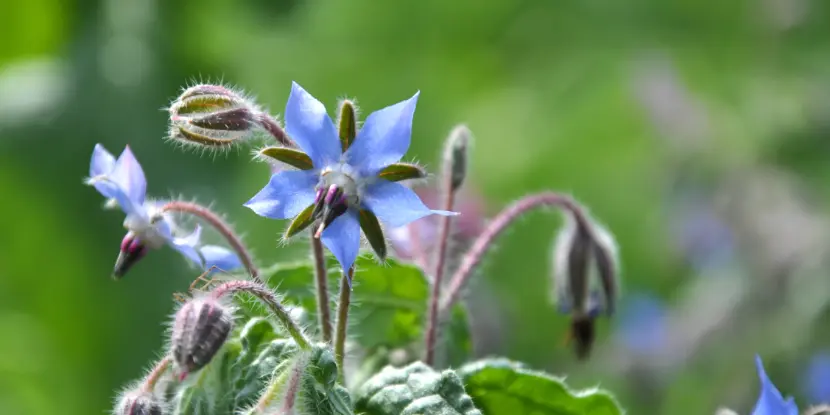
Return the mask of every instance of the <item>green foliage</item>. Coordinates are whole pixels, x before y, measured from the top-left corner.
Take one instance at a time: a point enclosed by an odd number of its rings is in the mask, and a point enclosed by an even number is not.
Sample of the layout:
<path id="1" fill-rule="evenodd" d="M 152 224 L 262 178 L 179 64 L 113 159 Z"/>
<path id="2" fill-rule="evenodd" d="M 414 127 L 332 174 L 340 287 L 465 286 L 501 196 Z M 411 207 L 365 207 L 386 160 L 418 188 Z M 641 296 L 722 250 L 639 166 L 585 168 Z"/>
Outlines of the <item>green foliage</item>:
<path id="1" fill-rule="evenodd" d="M 465 393 L 464 386 L 456 373 L 450 370 L 439 373 L 419 361 L 403 368 L 387 367 L 365 383 L 357 392 L 356 409 L 368 415 L 449 415 L 473 415 L 482 414 L 475 407 L 470 397 Z"/>
<path id="2" fill-rule="evenodd" d="M 413 353 L 420 353 L 419 349 L 423 336 L 423 324 L 426 314 L 430 285 L 420 268 L 390 259 L 381 265 L 370 258 L 362 257 L 357 261 L 352 302 L 355 306 L 350 311 L 350 336 L 361 346 L 370 351 L 381 349 L 408 348 Z M 270 284 L 284 296 L 286 301 L 300 305 L 310 313 L 316 314 L 315 296 L 312 290 L 313 265 L 309 263 L 296 263 L 287 265 L 278 265 L 263 272 Z M 453 346 L 447 357 L 454 363 L 461 363 L 467 359 L 472 349 L 465 309 L 459 305 L 452 312 L 448 322 L 449 336 L 444 338 L 446 344 Z M 340 276 L 338 269 L 329 273 L 329 287 L 337 287 Z"/>
<path id="3" fill-rule="evenodd" d="M 596 389 L 577 391 L 570 390 L 563 380 L 544 373 L 528 369 L 522 365 L 505 359 L 491 359 L 468 364 L 460 368 L 458 372 L 475 404 L 486 415 L 534 414 L 539 415 L 619 415 L 624 413 L 614 398 L 606 392 Z"/>

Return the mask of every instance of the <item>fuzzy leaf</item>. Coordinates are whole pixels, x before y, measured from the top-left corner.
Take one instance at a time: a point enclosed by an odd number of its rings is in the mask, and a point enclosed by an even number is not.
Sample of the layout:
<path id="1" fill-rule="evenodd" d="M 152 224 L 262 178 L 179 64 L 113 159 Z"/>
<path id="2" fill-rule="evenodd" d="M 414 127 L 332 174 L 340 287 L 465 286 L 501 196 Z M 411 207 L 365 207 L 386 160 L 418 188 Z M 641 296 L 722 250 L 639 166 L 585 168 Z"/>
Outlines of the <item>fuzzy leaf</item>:
<path id="1" fill-rule="evenodd" d="M 568 388 L 563 380 L 542 372 L 530 370 L 517 363 L 504 359 L 491 359 L 468 364 L 458 370 L 467 391 L 484 415 L 538 414 L 539 415 L 621 415 L 623 411 L 613 397 L 606 392 L 596 389 L 573 391 Z"/>
<path id="2" fill-rule="evenodd" d="M 421 167 L 414 164 L 406 163 L 396 163 L 388 166 L 379 172 L 379 177 L 386 180 L 395 182 L 404 180 L 425 178 L 427 175 L 426 170 Z"/>
<path id="3" fill-rule="evenodd" d="M 312 216 L 315 206 L 314 204 L 311 204 L 301 212 L 292 220 L 284 234 L 285 239 L 289 238 L 304 230 L 314 222 Z"/>
<path id="4" fill-rule="evenodd" d="M 383 234 L 383 231 L 377 218 L 371 211 L 362 209 L 361 208 L 359 216 L 360 225 L 363 232 L 377 256 L 382 261 L 386 259 L 387 251 L 386 241 Z"/>
<path id="5" fill-rule="evenodd" d="M 456 373 L 450 370 L 439 373 L 419 361 L 403 368 L 388 366 L 361 386 L 356 394 L 356 411 L 371 415 L 479 415 L 483 413 L 476 409 L 472 400 L 465 392 L 464 386 Z"/>
<path id="6" fill-rule="evenodd" d="M 419 268 L 390 259 L 383 264 L 379 264 L 373 260 L 365 257 L 358 257 L 352 299 L 353 303 L 361 305 L 350 310 L 350 320 L 355 323 L 350 329 L 350 335 L 363 347 L 370 350 L 383 346 L 391 349 L 398 348 L 406 348 L 414 344 L 420 347 L 423 336 L 423 323 L 426 313 L 429 284 Z M 279 265 L 263 272 L 267 279 L 284 294 L 287 301 L 301 305 L 311 313 L 316 313 L 315 296 L 310 284 L 313 277 L 313 265 L 306 263 L 300 263 L 292 265 Z M 453 329 L 446 340 L 450 344 L 466 345 L 470 343 L 469 338 L 456 338 L 451 336 L 462 331 Z M 466 313 L 453 312 L 452 324 L 456 326 L 466 325 Z M 338 287 L 340 272 L 329 272 L 329 287 Z M 337 270 L 336 266 L 329 269 Z"/>
<path id="7" fill-rule="evenodd" d="M 306 366 L 302 385 L 295 409 L 295 413 L 303 415 L 353 415 L 351 398 L 345 388 L 337 384 L 338 371 L 333 352 L 325 345 L 315 345 L 310 355 Z"/>
<path id="8" fill-rule="evenodd" d="M 295 167 L 301 170 L 309 170 L 313 168 L 312 162 L 310 157 L 302 151 L 290 148 L 282 147 L 266 147 L 259 151 L 260 157 L 265 156 Z"/>

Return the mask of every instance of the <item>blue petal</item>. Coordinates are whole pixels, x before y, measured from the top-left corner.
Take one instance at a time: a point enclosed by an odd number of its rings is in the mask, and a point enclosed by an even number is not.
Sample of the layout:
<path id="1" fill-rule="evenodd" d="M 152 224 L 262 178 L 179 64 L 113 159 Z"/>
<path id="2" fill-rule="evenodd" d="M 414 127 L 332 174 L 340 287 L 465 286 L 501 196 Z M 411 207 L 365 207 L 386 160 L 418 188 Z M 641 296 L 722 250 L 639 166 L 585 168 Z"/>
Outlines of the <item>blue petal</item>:
<path id="1" fill-rule="evenodd" d="M 193 232 L 189 235 L 185 237 L 174 238 L 169 235 L 169 227 L 165 227 L 160 231 L 169 238 L 169 244 L 187 258 L 202 268 L 204 267 L 204 261 L 196 248 L 199 243 L 201 235 L 201 227 L 197 225 Z"/>
<path id="2" fill-rule="evenodd" d="M 90 166 L 90 178 L 103 175 L 109 175 L 114 169 L 116 161 L 113 155 L 106 150 L 101 144 L 96 144 L 92 156 Z"/>
<path id="3" fill-rule="evenodd" d="M 341 153 L 341 146 L 338 135 L 333 122 L 327 113 L 324 105 L 295 82 L 292 82 L 292 89 L 286 107 L 285 115 L 286 131 L 291 138 L 311 159 L 314 167 L 321 168 L 328 164 L 339 160 Z"/>
<path id="4" fill-rule="evenodd" d="M 118 159 L 111 174 L 112 180 L 119 184 L 134 203 L 140 205 L 144 203 L 146 191 L 146 181 L 143 169 L 128 146 L 127 146 Z"/>
<path id="5" fill-rule="evenodd" d="M 360 227 L 356 212 L 351 209 L 333 221 L 324 231 L 321 238 L 326 247 L 332 252 L 345 272 L 353 265 L 358 254 L 360 246 Z"/>
<path id="6" fill-rule="evenodd" d="M 784 399 L 782 395 L 770 380 L 765 371 L 760 356 L 756 355 L 756 365 L 761 384 L 761 393 L 751 415 L 798 415 L 798 409 L 793 398 Z"/>
<path id="7" fill-rule="evenodd" d="M 109 199 L 115 199 L 121 209 L 127 216 L 134 215 L 138 216 L 142 218 L 147 218 L 147 214 L 143 205 L 132 199 L 122 186 L 108 176 L 97 176 L 90 179 L 88 183 L 93 185 L 103 196 Z"/>
<path id="8" fill-rule="evenodd" d="M 225 271 L 231 271 L 242 266 L 242 264 L 238 256 L 232 251 L 220 246 L 212 245 L 204 245 L 199 250 L 205 262 L 204 266 L 205 270 L 215 266 L 219 269 Z"/>
<path id="9" fill-rule="evenodd" d="M 407 151 L 410 145 L 413 117 L 420 91 L 413 96 L 409 99 L 370 114 L 365 121 L 354 142 L 346 153 L 346 161 L 360 171 L 362 175 L 367 176 L 375 175 L 383 168 L 393 163 L 398 162 Z"/>
<path id="10" fill-rule="evenodd" d="M 272 175 L 268 184 L 244 205 L 252 210 L 258 215 L 273 219 L 285 219 L 294 217 L 315 201 L 315 194 L 314 187 L 318 181 L 315 173 L 311 171 L 282 171 Z"/>
<path id="11" fill-rule="evenodd" d="M 399 227 L 431 214 L 450 215 L 457 215 L 457 212 L 449 212 L 441 210 L 432 210 L 426 207 L 414 191 L 398 183 L 380 179 L 367 187 L 362 202 L 367 207 L 382 221 L 390 227 Z"/>

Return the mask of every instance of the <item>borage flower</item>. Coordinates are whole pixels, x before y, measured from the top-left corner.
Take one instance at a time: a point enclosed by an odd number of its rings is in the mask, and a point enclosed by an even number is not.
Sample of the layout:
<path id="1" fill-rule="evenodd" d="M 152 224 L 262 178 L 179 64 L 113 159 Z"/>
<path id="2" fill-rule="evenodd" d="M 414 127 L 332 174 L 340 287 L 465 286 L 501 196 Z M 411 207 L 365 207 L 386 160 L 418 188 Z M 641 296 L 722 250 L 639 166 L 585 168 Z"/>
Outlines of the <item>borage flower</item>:
<path id="1" fill-rule="evenodd" d="M 120 278 L 139 260 L 145 256 L 149 249 L 157 249 L 166 244 L 174 248 L 202 269 L 208 269 L 213 266 L 225 270 L 230 270 L 240 267 L 241 263 L 236 254 L 220 246 L 201 244 L 201 228 L 197 225 L 192 233 L 182 236 L 171 216 L 163 212 L 164 202 L 146 200 L 146 179 L 142 168 L 127 145 L 117 160 L 102 145 L 96 144 L 92 155 L 90 167 L 90 177 L 85 181 L 109 200 L 108 205 L 117 204 L 126 215 L 124 226 L 129 230 L 122 241 L 120 251 L 113 273 L 113 277 Z"/>
<path id="2" fill-rule="evenodd" d="M 760 356 L 756 356 L 756 366 L 761 385 L 761 391 L 755 407 L 752 412 L 752 415 L 798 415 L 799 411 L 793 398 L 789 397 L 785 399 L 781 393 L 770 380 L 766 373 Z"/>
<path id="3" fill-rule="evenodd" d="M 424 178 L 425 172 L 418 166 L 399 162 L 410 146 L 412 123 L 418 95 L 370 114 L 359 133 L 356 128 L 354 106 L 346 100 L 340 110 L 339 129 L 331 120 L 324 105 L 294 82 L 285 110 L 286 132 L 301 150 L 276 147 L 265 148 L 260 153 L 300 169 L 280 171 L 272 175 L 268 184 L 245 205 L 261 216 L 273 219 L 294 218 L 284 235 L 287 239 L 314 223 L 320 222 L 313 237 L 319 238 L 338 260 L 344 272 L 352 266 L 359 252 L 361 228 L 379 259 L 386 257 L 386 243 L 379 221 L 392 228 L 399 227 L 431 214 L 454 215 L 458 213 L 428 209 L 412 190 L 397 182 L 402 180 Z"/>

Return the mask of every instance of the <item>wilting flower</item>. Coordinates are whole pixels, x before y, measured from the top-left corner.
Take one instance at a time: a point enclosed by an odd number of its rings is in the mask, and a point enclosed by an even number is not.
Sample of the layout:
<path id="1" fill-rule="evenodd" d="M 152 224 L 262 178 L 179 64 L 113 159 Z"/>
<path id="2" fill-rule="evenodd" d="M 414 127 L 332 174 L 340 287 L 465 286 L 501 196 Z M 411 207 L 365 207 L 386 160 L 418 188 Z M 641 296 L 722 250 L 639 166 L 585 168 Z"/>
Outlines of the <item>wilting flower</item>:
<path id="1" fill-rule="evenodd" d="M 761 358 L 756 355 L 756 365 L 761 384 L 761 390 L 760 395 L 753 410 L 752 415 L 798 415 L 799 411 L 792 397 L 784 398 L 781 393 L 770 380 L 765 372 Z"/>
<path id="2" fill-rule="evenodd" d="M 171 217 L 161 210 L 165 202 L 146 200 L 146 179 L 142 168 L 128 146 L 116 160 L 102 145 L 97 144 L 94 149 L 90 166 L 90 176 L 85 182 L 95 187 L 103 196 L 117 204 L 126 215 L 124 226 L 129 230 L 122 241 L 120 253 L 113 272 L 114 277 L 120 277 L 150 249 L 157 249 L 166 244 L 172 247 L 203 269 L 207 269 L 214 266 L 224 270 L 230 270 L 241 266 L 239 259 L 233 252 L 218 246 L 200 244 L 201 229 L 198 225 L 190 235 L 181 236 Z"/>
<path id="3" fill-rule="evenodd" d="M 378 219 L 390 227 L 399 227 L 431 214 L 452 215 L 456 213 L 429 209 L 412 190 L 396 181 L 423 177 L 424 173 L 418 166 L 398 162 L 410 146 L 412 122 L 418 94 L 409 99 L 370 114 L 358 133 L 355 128 L 354 108 L 348 100 L 341 109 L 339 130 L 327 114 L 325 106 L 294 82 L 285 111 L 286 132 L 302 151 L 288 148 L 273 147 L 262 150 L 261 154 L 274 158 L 299 169 L 281 171 L 273 174 L 268 184 L 245 205 L 261 216 L 274 219 L 294 218 L 285 235 L 290 237 L 318 220 L 319 224 L 315 234 L 336 257 L 344 271 L 352 266 L 359 252 L 361 229 L 380 258 L 385 258 L 386 244 Z"/>

